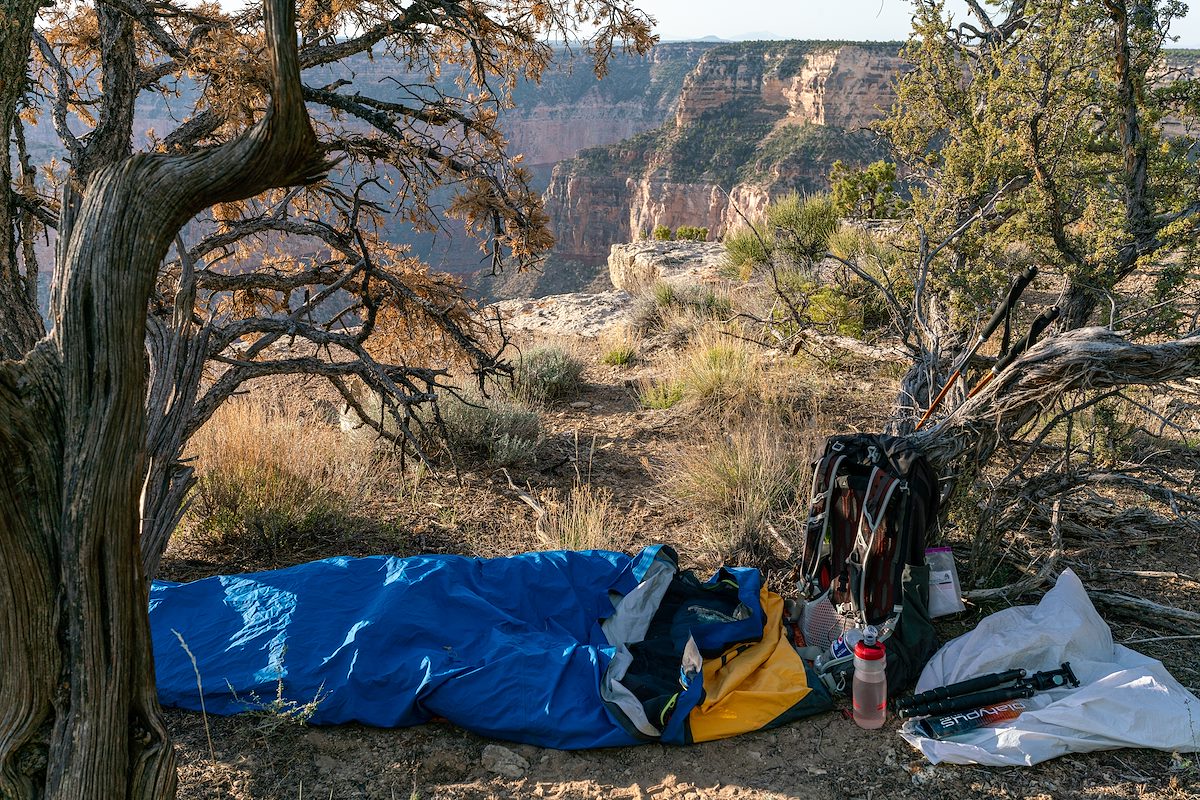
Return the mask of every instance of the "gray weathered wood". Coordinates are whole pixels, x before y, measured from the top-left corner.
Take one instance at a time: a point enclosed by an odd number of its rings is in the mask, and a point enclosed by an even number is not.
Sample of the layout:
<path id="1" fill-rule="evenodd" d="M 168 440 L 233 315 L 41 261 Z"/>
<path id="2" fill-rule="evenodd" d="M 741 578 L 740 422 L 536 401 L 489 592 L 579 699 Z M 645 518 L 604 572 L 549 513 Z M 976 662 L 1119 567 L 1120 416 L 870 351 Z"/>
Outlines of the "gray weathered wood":
<path id="1" fill-rule="evenodd" d="M 54 331 L 23 360 L 0 362 L 0 462 L 10 467 L 0 487 L 0 714 L 0 797 L 55 800 L 170 799 L 175 791 L 174 755 L 157 706 L 147 614 L 147 592 L 139 546 L 140 508 L 145 473 L 147 372 L 145 350 L 147 307 L 157 270 L 179 228 L 191 217 L 213 203 L 248 197 L 273 187 L 315 181 L 324 171 L 301 96 L 291 0 L 268 0 L 265 15 L 272 68 L 272 104 L 260 122 L 226 145 L 184 156 L 141 154 L 96 166 L 77 202 L 65 202 L 58 288 L 53 301 Z"/>

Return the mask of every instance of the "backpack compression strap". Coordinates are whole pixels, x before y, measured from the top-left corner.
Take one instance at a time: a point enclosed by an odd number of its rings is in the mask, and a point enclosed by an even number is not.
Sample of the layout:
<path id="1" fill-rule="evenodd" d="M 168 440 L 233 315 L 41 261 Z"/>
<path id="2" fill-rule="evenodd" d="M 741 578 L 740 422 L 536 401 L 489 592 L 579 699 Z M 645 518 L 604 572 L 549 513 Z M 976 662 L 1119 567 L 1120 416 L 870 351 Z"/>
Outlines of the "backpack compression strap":
<path id="1" fill-rule="evenodd" d="M 868 622 L 880 612 L 886 613 L 887 609 L 876 608 L 878 603 L 868 604 L 867 586 L 889 585 L 900 549 L 897 542 L 887 540 L 886 521 L 887 512 L 897 490 L 907 491 L 907 483 L 895 477 L 890 471 L 874 467 L 869 478 L 865 492 L 862 510 L 858 524 L 852 561 L 857 569 L 857 585 L 853 594 L 857 606 L 856 610 L 864 622 Z M 892 619 L 898 617 L 900 605 L 892 602 Z M 894 600 L 894 588 L 886 601 Z"/>
<path id="2" fill-rule="evenodd" d="M 814 469 L 804 552 L 802 560 L 802 594 L 812 597 L 821 588 L 819 572 L 822 559 L 831 548 L 829 532 L 831 499 L 839 469 L 846 457 L 839 449 L 827 452 L 817 463 Z"/>

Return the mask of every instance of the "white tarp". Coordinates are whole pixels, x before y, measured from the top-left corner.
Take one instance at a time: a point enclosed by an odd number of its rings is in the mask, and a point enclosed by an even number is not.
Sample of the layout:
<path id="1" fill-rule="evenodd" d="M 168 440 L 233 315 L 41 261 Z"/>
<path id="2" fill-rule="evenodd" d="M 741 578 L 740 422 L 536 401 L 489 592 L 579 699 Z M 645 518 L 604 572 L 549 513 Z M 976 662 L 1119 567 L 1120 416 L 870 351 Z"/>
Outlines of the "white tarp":
<path id="1" fill-rule="evenodd" d="M 912 721 L 906 723 L 900 734 L 934 763 L 942 762 L 993 765 L 1032 765 L 1067 753 L 1133 747 L 1179 752 L 1200 752 L 1200 702 L 1169 674 L 1162 663 L 1113 642 L 1110 629 L 1098 615 L 1077 576 L 1067 568 L 1038 605 L 1009 608 L 988 616 L 973 630 L 949 642 L 936 653 L 925 668 L 916 688 L 918 692 L 985 674 L 1019 668 L 1032 672 L 1056 669 L 1067 660 L 1082 686 L 1041 692 L 1025 702 L 1029 709 L 1016 719 L 994 728 L 983 728 L 942 741 L 922 737 L 912 730 Z"/>

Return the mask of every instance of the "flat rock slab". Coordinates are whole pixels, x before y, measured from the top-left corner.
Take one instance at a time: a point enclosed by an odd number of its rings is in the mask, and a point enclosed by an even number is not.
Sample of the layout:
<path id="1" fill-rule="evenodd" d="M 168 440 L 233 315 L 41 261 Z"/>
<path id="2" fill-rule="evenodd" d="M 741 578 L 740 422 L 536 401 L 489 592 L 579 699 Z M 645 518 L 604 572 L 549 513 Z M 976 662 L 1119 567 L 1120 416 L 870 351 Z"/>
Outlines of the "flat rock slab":
<path id="1" fill-rule="evenodd" d="M 499 311 L 506 327 L 511 330 L 569 336 L 596 337 L 606 329 L 629 323 L 633 296 L 620 288 L 600 293 L 569 293 L 534 299 L 517 299 L 500 301 L 491 307 Z"/>

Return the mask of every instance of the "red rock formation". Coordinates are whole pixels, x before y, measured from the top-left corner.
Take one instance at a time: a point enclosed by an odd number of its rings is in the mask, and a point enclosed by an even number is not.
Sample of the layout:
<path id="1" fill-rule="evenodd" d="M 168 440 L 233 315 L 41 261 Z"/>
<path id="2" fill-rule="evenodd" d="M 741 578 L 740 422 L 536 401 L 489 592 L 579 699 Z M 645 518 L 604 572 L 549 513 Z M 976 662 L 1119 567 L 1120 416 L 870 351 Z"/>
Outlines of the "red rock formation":
<path id="1" fill-rule="evenodd" d="M 831 162 L 860 150 L 865 161 L 874 151 L 852 132 L 879 118 L 894 100 L 892 83 L 902 67 L 897 45 L 790 42 L 748 42 L 708 50 L 686 80 L 672 122 L 657 131 L 556 166 L 544 199 L 562 252 L 580 260 L 601 260 L 613 243 L 633 240 L 662 224 L 674 229 L 682 225 L 707 226 L 715 237 L 749 217 L 759 217 L 772 196 L 796 190 L 809 191 L 825 187 Z M 743 157 L 741 164 L 723 163 L 732 157 Z M 759 136 L 755 141 L 735 141 L 744 136 Z M 695 152 L 707 148 L 721 149 L 720 153 Z M 732 141 L 721 140 L 726 128 Z M 714 164 L 702 163 L 711 154 Z"/>

